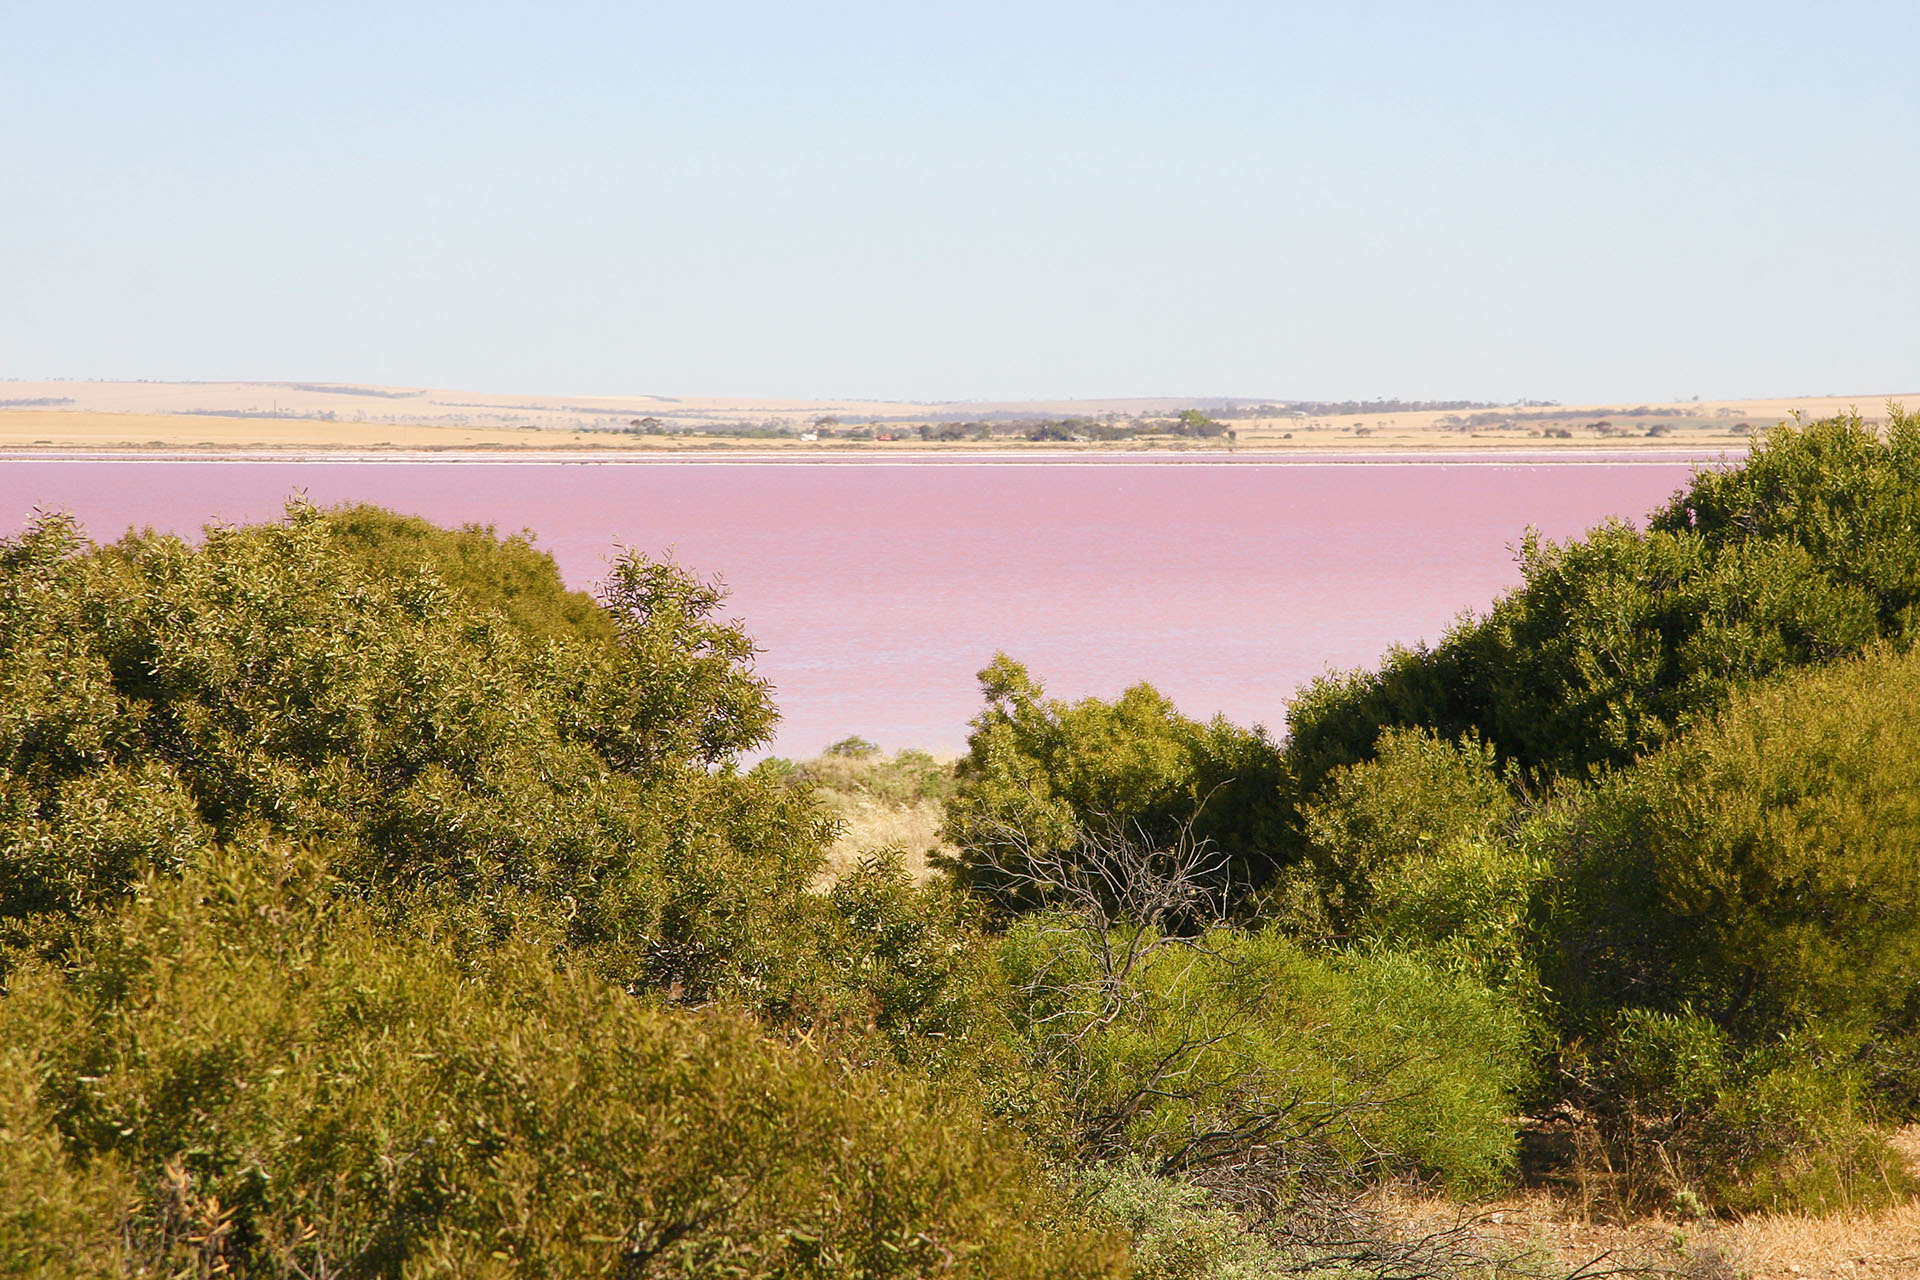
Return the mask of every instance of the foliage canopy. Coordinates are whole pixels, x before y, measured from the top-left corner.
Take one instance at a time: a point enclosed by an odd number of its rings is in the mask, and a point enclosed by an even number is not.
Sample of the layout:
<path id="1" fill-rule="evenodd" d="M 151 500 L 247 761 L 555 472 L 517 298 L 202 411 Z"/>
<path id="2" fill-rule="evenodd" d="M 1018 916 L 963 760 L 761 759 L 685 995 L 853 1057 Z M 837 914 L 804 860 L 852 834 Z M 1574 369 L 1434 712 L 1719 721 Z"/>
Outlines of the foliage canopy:
<path id="1" fill-rule="evenodd" d="M 1261 731 L 1238 728 L 1220 717 L 1204 724 L 1181 715 L 1167 698 L 1147 684 L 1136 685 L 1111 702 L 1090 698 L 1074 703 L 1049 698 L 1021 664 L 1001 653 L 979 675 L 986 706 L 975 721 L 968 752 L 956 768 L 956 790 L 948 805 L 947 837 L 961 850 L 956 869 L 963 883 L 1008 905 L 1034 905 L 1023 884 L 1027 860 L 1072 849 L 1087 832 L 1136 834 L 1151 844 L 1167 844 L 1183 833 L 1220 851 L 1222 874 L 1243 890 L 1269 878 L 1289 814 L 1278 750 Z"/>
<path id="2" fill-rule="evenodd" d="M 826 825 L 796 792 L 741 776 L 732 758 L 767 737 L 775 716 L 743 632 L 715 618 L 720 592 L 675 566 L 626 555 L 601 591 L 601 625 L 561 625 L 572 604 L 547 560 L 471 531 L 446 540 L 357 508 L 335 516 L 295 502 L 280 524 L 211 531 L 201 546 L 149 533 L 91 550 L 62 517 L 45 519 L 0 550 L 0 919 L 75 910 L 124 895 L 148 867 L 180 867 L 192 846 L 258 830 L 337 850 L 341 875 L 364 889 L 434 885 L 508 915 L 526 898 L 566 905 L 569 944 L 593 953 L 619 981 L 702 990 L 780 967 L 766 941 L 817 865 Z M 458 545 L 465 587 L 450 588 L 420 546 Z"/>
<path id="3" fill-rule="evenodd" d="M 1486 617 L 1459 625 L 1433 649 L 1396 650 L 1378 670 L 1328 678 L 1304 693 L 1290 710 L 1289 758 L 1310 795 L 1333 768 L 1367 758 L 1386 726 L 1424 727 L 1450 739 L 1472 729 L 1531 772 L 1583 777 L 1590 768 L 1625 764 L 1723 708 L 1735 688 L 1779 672 L 1832 662 L 1882 639 L 1901 647 L 1911 643 L 1920 593 L 1920 417 L 1894 408 L 1883 434 L 1852 417 L 1776 428 L 1741 465 L 1702 471 L 1640 530 L 1616 522 L 1559 545 L 1528 535 L 1520 552 L 1524 585 L 1497 602 Z"/>

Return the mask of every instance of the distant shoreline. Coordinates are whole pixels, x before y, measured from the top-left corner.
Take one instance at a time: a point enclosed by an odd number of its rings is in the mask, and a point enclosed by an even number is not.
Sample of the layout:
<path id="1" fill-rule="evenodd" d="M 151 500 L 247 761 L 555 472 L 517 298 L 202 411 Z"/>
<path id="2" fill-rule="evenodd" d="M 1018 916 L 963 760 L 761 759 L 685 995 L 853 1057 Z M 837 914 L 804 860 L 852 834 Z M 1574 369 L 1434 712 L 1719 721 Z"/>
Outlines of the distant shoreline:
<path id="1" fill-rule="evenodd" d="M 1712 463 L 1746 455 L 1746 445 L 1702 447 L 1656 446 L 1521 448 L 1503 444 L 1485 448 L 1462 446 L 1427 448 L 1387 447 L 1376 449 L 1145 450 L 1103 451 L 1037 447 L 1013 450 L 888 450 L 865 448 L 835 450 L 663 449 L 646 451 L 541 449 L 341 450 L 289 447 L 254 449 L 203 448 L 142 449 L 0 448 L 0 463 L 43 462 L 183 463 L 216 464 L 648 466 L 652 465 L 941 466 L 1157 466 L 1606 465 Z"/>
<path id="2" fill-rule="evenodd" d="M 1201 400 L 1182 410 L 1176 401 L 1013 402 L 956 406 L 809 401 L 523 398 L 454 391 L 309 384 L 0 383 L 0 457 L 228 461 L 542 463 L 687 462 L 935 465 L 952 463 L 1258 465 L 1393 461 L 1701 461 L 1744 456 L 1754 439 L 1778 423 L 1858 412 L 1869 425 L 1884 420 L 1884 405 L 1920 397 L 1870 395 L 1571 406 L 1534 401 L 1494 407 L 1438 402 L 1243 403 Z"/>

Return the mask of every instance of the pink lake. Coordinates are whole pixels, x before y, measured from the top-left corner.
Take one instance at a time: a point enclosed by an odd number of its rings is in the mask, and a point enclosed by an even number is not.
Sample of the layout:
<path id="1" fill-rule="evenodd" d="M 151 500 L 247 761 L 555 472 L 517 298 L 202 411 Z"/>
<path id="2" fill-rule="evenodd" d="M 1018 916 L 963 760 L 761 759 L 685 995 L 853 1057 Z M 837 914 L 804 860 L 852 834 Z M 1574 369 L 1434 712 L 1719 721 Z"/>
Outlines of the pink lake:
<path id="1" fill-rule="evenodd" d="M 368 501 L 449 524 L 478 522 L 534 531 L 573 585 L 591 587 L 618 546 L 674 557 L 731 588 L 730 609 L 756 638 L 784 717 L 773 752 L 807 756 L 854 732 L 890 747 L 959 751 L 979 702 L 974 674 L 1000 649 L 1020 660 L 1058 697 L 1112 696 L 1135 681 L 1151 681 L 1189 713 L 1281 728 L 1295 688 L 1328 669 L 1373 663 L 1389 645 L 1435 639 L 1460 612 L 1483 609 L 1518 580 L 1512 551 L 1528 524 L 1559 539 L 1613 517 L 1638 519 L 1684 483 L 1694 464 L 1684 461 L 1450 461 L 905 463 L 653 462 L 645 464 L 0 460 L 0 530 L 16 533 L 35 509 L 71 511 L 94 538 L 111 539 L 134 525 L 195 534 L 204 523 L 271 519 L 295 490 L 322 504 Z"/>

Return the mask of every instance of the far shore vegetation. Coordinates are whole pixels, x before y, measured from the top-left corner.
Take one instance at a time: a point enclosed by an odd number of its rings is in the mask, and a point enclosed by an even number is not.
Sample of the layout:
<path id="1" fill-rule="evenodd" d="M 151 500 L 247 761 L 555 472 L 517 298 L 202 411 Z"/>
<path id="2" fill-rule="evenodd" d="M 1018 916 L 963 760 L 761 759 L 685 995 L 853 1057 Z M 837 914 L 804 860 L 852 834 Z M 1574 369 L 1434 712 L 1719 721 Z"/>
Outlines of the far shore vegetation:
<path id="1" fill-rule="evenodd" d="M 100 411 L 82 385 L 65 395 L 17 394 L 0 383 L 0 450 L 165 453 L 328 451 L 431 453 L 561 451 L 630 459 L 685 452 L 770 452 L 795 457 L 909 453 L 940 458 L 1009 451 L 1062 456 L 1145 453 L 1524 452 L 1690 453 L 1702 457 L 1745 448 L 1757 429 L 1787 416 L 1809 421 L 1859 411 L 1870 425 L 1884 425 L 1886 408 L 1876 396 L 1569 405 L 1546 402 L 1223 400 L 986 405 L 824 404 L 736 401 L 665 402 L 644 408 L 531 401 L 524 406 L 471 402 L 451 394 L 294 384 L 255 387 L 255 408 L 234 386 L 215 385 L 207 408 L 163 411 Z M 18 392 L 60 391 L 64 384 L 23 384 Z"/>
<path id="2" fill-rule="evenodd" d="M 1917 1223 L 1920 1042 L 1920 417 L 1891 406 L 1880 424 L 1849 415 L 1776 427 L 1646 517 L 1563 542 L 1521 539 L 1523 584 L 1437 641 L 1303 689 L 1281 735 L 1186 715 L 1146 682 L 1111 700 L 1060 701 L 1014 654 L 993 659 L 959 760 L 848 737 L 812 760 L 751 759 L 778 720 L 748 637 L 698 568 L 626 554 L 592 594 L 570 590 L 531 537 L 293 500 L 279 522 L 96 542 L 64 515 L 43 515 L 0 552 L 0 1273 L 41 1277 L 1139 1277 L 1143 1280 L 1587 1280 L 1629 1274 L 1732 1280 L 1783 1222 Z M 1567 1239 L 1496 1207 L 1526 1196 L 1601 1234 Z M 1171 420 L 1203 442 L 1242 428 L 1200 411 Z M 1900 1254 L 1858 1247 L 1857 1276 L 1896 1276 Z M 1582 1246 L 1653 1222 L 1611 1254 Z"/>

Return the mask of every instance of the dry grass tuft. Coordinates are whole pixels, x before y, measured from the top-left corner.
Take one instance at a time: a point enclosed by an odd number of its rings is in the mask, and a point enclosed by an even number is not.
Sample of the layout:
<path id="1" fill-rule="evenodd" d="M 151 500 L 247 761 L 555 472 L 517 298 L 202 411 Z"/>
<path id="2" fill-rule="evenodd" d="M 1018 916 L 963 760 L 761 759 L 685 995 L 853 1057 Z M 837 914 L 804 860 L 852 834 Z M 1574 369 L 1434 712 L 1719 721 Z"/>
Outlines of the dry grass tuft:
<path id="1" fill-rule="evenodd" d="M 888 848 L 901 850 L 904 867 L 917 883 L 924 883 L 938 874 L 932 855 L 952 851 L 940 839 L 945 799 L 953 789 L 953 763 L 916 750 L 903 750 L 887 757 L 862 739 L 852 738 L 814 759 L 793 766 L 794 781 L 813 787 L 817 796 L 842 822 L 842 831 L 830 849 L 817 888 L 829 887 L 857 864 L 863 855 Z"/>
<path id="2" fill-rule="evenodd" d="M 1906 1280 L 1920 1276 L 1920 1200 L 1877 1213 L 1826 1217 L 1760 1214 L 1725 1227 L 1722 1231 L 1736 1265 L 1758 1280 Z M 1920 1173 L 1920 1124 L 1903 1129 L 1891 1144 L 1907 1159 L 1909 1167 Z"/>
<path id="3" fill-rule="evenodd" d="M 1693 1280 L 1915 1280 L 1920 1277 L 1920 1199 L 1881 1212 L 1831 1215 L 1763 1214 L 1735 1220 L 1679 1220 L 1659 1214 L 1625 1223 L 1597 1221 L 1585 1214 L 1576 1195 L 1539 1190 L 1512 1195 L 1482 1207 L 1481 1229 L 1489 1241 L 1513 1250 L 1529 1250 L 1563 1272 L 1590 1265 L 1590 1275 L 1640 1268 L 1647 1274 Z M 1404 1191 L 1381 1192 L 1380 1213 L 1412 1224 L 1453 1218 L 1459 1206 Z M 1920 1174 L 1920 1124 L 1896 1134 L 1893 1144 Z"/>
<path id="4" fill-rule="evenodd" d="M 925 883 L 939 872 L 930 864 L 930 854 L 945 847 L 938 836 L 945 812 L 940 801 L 918 800 L 905 803 L 883 801 L 867 796 L 822 790 L 821 794 L 845 825 L 832 846 L 822 876 L 828 886 L 856 865 L 863 854 L 886 848 L 898 848 L 904 853 L 903 864 L 916 883 Z"/>

